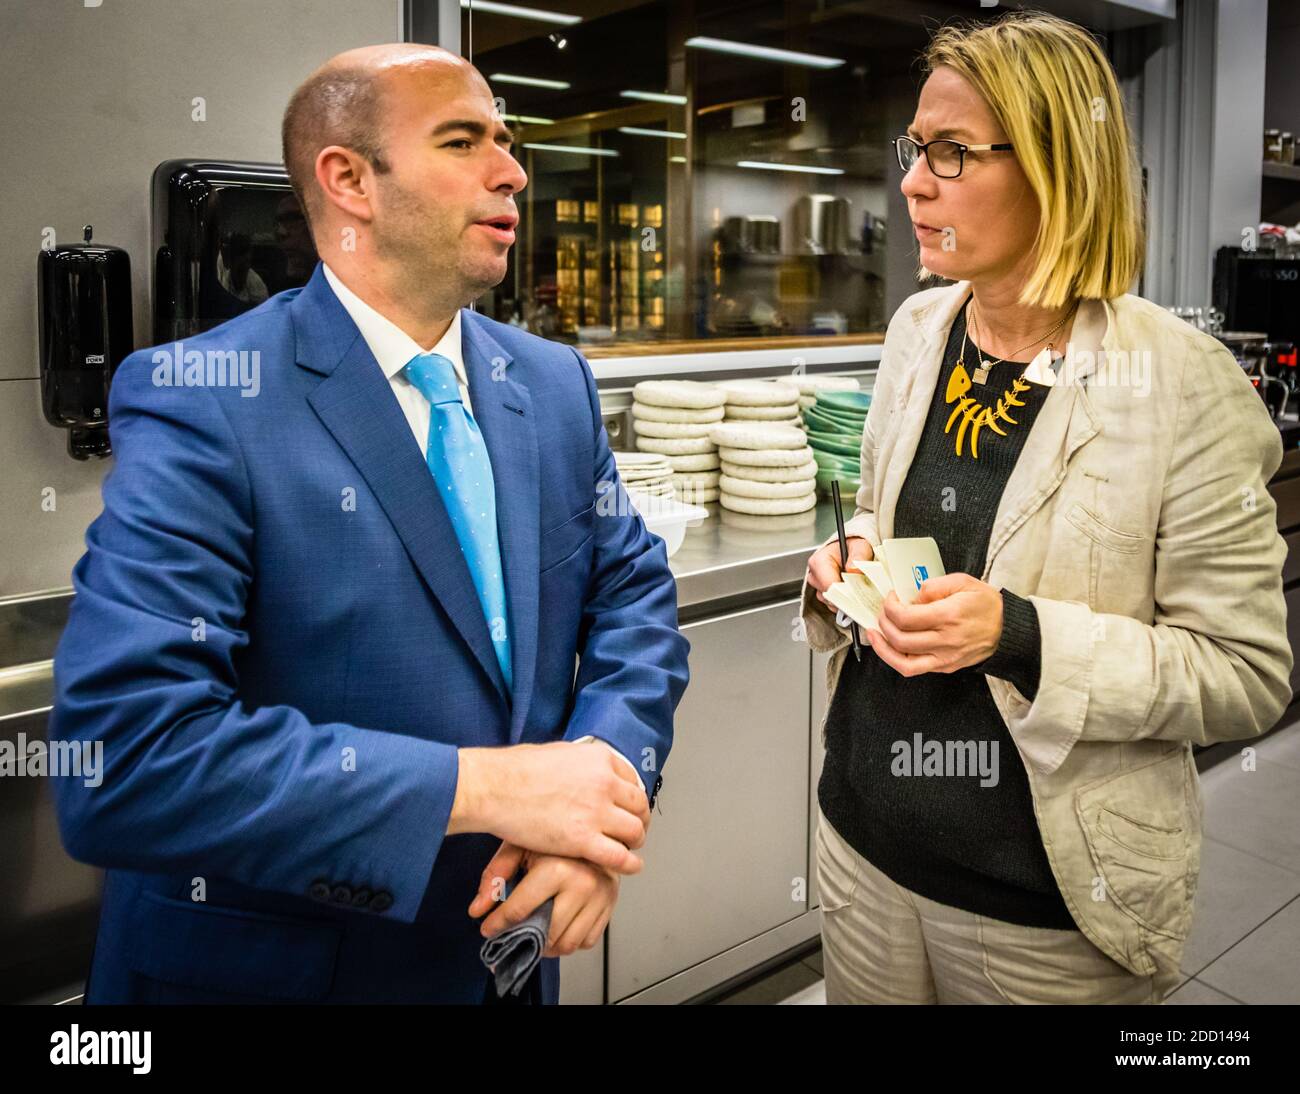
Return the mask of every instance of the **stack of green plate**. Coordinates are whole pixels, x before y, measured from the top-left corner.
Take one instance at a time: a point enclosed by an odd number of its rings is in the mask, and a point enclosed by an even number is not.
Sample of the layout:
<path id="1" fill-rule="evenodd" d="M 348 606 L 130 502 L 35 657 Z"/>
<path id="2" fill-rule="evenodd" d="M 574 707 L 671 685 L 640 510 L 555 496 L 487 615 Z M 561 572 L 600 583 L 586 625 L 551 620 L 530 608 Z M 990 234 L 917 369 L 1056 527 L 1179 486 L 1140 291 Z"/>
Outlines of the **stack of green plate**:
<path id="1" fill-rule="evenodd" d="M 832 480 L 839 479 L 841 496 L 849 502 L 860 487 L 860 456 L 864 423 L 871 401 L 870 394 L 850 391 L 819 391 L 814 406 L 804 408 L 802 412 L 808 439 L 818 466 L 817 481 L 819 492 L 829 495 Z"/>

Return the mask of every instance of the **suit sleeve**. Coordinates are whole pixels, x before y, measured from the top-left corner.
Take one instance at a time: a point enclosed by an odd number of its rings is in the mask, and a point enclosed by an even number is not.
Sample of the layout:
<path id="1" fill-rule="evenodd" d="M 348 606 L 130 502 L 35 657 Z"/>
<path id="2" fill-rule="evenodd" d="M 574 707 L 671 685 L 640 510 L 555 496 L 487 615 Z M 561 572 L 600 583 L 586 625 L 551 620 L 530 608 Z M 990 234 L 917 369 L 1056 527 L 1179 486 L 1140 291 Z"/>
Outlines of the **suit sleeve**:
<path id="1" fill-rule="evenodd" d="M 581 743 L 585 741 L 599 741 L 607 747 L 622 763 L 626 767 L 640 780 L 641 774 L 638 768 L 621 752 L 608 742 L 596 737 L 592 735 L 586 735 L 578 739 L 577 743 Z"/>
<path id="2" fill-rule="evenodd" d="M 251 708 L 241 700 L 235 654 L 250 642 L 244 607 L 254 581 L 255 501 L 236 436 L 213 390 L 154 386 L 146 354 L 135 354 L 118 369 L 109 400 L 115 463 L 103 486 L 103 511 L 86 532 L 86 551 L 72 572 L 76 597 L 55 658 L 55 704 L 49 727 L 50 741 L 103 749 L 102 785 L 91 787 L 75 777 L 51 779 L 64 843 L 72 857 L 105 868 L 222 877 L 248 886 L 306 896 L 320 880 L 387 892 L 394 902 L 385 914 L 402 921 L 414 921 L 445 832 L 457 782 L 457 752 L 452 746 L 343 723 L 315 723 L 288 705 Z"/>
<path id="3" fill-rule="evenodd" d="M 611 746 L 636 766 L 652 802 L 671 746 L 674 712 L 688 682 L 688 642 L 678 629 L 676 587 L 662 540 L 652 536 L 629 501 L 621 483 L 603 423 L 595 381 L 584 359 L 574 350 L 585 379 L 595 433 L 595 462 L 592 472 L 597 507 L 594 522 L 593 560 L 578 642 L 579 662 L 573 710 L 565 733 L 567 741 L 593 734 Z"/>
<path id="4" fill-rule="evenodd" d="M 1008 727 L 1023 755 L 1047 773 L 1061 765 L 1076 741 L 1171 740 L 1206 744 L 1261 735 L 1274 725 L 1291 698 L 1292 655 L 1287 636 L 1282 570 L 1287 548 L 1276 526 L 1276 505 L 1267 487 L 1282 457 L 1280 437 L 1257 394 L 1227 350 L 1205 351 L 1190 345 L 1179 398 L 1178 420 L 1167 470 L 1155 544 L 1154 619 L 1150 624 L 1121 614 L 1093 612 L 1087 604 L 1030 596 L 1041 624 L 1041 680 L 1032 703 L 1012 690 Z"/>

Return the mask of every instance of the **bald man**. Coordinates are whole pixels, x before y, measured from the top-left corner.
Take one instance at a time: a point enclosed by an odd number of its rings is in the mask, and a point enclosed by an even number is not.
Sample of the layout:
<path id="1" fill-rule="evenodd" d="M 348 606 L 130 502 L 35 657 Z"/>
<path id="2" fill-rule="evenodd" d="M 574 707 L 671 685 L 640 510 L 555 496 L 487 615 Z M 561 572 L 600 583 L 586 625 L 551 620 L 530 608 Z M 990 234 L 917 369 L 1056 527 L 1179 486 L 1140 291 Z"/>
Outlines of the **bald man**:
<path id="1" fill-rule="evenodd" d="M 558 957 L 598 943 L 615 904 L 620 876 L 636 872 L 688 668 L 665 551 L 630 507 L 617 477 L 591 372 L 578 352 L 483 318 L 467 306 L 504 277 L 525 178 L 485 80 L 463 59 L 434 47 L 392 44 L 335 56 L 296 91 L 283 118 L 284 158 L 322 260 L 309 281 L 184 344 L 185 365 L 242 350 L 259 355 L 260 387 L 168 384 L 174 346 L 136 352 L 117 371 L 109 404 L 115 463 L 73 579 L 77 594 L 56 658 L 52 740 L 104 743 L 103 785 L 54 780 L 63 840 L 72 856 L 108 869 L 87 1002 L 498 1002 L 498 992 L 478 953 L 484 940 L 535 912 L 551 913 L 544 959 L 516 1000 L 552 1003 L 558 998 Z"/>

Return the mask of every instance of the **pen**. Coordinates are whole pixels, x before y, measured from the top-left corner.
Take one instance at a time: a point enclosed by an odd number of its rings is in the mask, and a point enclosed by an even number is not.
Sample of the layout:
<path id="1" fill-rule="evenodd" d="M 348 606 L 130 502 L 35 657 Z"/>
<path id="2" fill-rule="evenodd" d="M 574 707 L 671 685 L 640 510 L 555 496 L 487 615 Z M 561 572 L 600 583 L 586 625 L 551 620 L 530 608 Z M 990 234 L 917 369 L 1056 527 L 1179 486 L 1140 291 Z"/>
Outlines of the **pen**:
<path id="1" fill-rule="evenodd" d="M 841 553 L 841 566 L 842 572 L 847 566 L 848 558 L 847 545 L 838 478 L 831 482 L 839 546 Z M 854 655 L 858 663 L 862 660 L 860 633 L 856 621 L 850 621 L 850 630 Z"/>

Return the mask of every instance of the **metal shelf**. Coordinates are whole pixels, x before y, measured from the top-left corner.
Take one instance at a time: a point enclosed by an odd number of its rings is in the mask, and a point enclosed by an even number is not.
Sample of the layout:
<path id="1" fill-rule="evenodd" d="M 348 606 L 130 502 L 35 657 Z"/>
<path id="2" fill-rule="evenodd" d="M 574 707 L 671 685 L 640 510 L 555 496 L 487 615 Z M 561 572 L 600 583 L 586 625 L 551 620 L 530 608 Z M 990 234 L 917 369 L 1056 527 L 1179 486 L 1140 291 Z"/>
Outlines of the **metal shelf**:
<path id="1" fill-rule="evenodd" d="M 1300 182 L 1300 165 L 1290 164 L 1268 161 L 1264 161 L 1262 165 L 1262 173 L 1264 177 Z"/>

